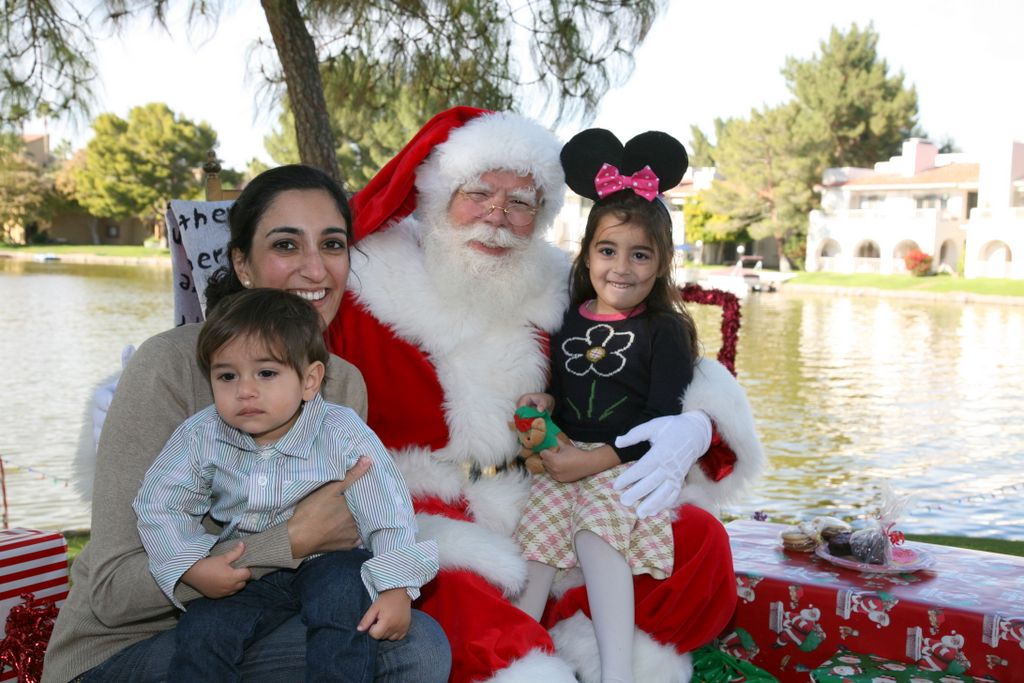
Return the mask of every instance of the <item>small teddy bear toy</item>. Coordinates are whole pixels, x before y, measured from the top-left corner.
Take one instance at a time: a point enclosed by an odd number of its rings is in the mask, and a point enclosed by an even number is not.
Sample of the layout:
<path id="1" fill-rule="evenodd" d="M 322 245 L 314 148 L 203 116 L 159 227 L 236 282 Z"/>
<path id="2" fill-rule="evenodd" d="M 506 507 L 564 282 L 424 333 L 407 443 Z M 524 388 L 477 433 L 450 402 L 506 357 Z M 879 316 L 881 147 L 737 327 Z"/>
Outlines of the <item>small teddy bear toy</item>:
<path id="1" fill-rule="evenodd" d="M 513 421 L 509 423 L 509 427 L 514 431 L 522 448 L 520 454 L 524 458 L 527 469 L 534 474 L 538 474 L 544 471 L 542 460 L 538 454 L 542 451 L 548 449 L 557 450 L 560 445 L 569 443 L 568 438 L 553 422 L 548 412 L 539 410 L 531 406 L 521 406 L 515 410 Z"/>

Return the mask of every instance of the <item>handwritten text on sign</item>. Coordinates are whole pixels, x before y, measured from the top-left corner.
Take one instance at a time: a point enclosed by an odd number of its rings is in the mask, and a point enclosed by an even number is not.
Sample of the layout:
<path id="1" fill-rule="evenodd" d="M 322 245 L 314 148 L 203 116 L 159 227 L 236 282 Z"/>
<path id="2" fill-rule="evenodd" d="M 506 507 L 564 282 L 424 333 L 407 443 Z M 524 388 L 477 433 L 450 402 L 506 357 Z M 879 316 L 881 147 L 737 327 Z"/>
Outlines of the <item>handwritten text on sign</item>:
<path id="1" fill-rule="evenodd" d="M 205 289 L 211 275 L 221 267 L 227 265 L 227 246 L 230 236 L 227 220 L 230 201 L 205 202 L 199 201 L 171 200 L 166 215 L 167 234 L 169 238 L 175 289 L 175 325 L 203 321 L 205 308 Z"/>

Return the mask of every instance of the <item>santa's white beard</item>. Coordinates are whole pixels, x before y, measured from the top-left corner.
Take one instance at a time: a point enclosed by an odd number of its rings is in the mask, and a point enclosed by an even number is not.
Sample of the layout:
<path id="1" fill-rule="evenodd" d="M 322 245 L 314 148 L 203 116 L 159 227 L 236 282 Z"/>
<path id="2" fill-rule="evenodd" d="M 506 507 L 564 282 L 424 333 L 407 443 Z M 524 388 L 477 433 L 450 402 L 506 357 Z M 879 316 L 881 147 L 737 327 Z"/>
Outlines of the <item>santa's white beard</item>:
<path id="1" fill-rule="evenodd" d="M 422 240 L 427 270 L 448 301 L 456 305 L 464 304 L 474 308 L 478 307 L 499 314 L 511 307 L 518 308 L 522 303 L 522 283 L 532 282 L 541 275 L 540 239 L 536 237 L 519 237 L 508 230 L 495 227 L 484 223 L 456 228 L 451 227 L 446 220 L 425 221 Z M 504 248 L 509 250 L 499 256 L 483 253 L 470 246 L 471 241 L 490 247 Z"/>

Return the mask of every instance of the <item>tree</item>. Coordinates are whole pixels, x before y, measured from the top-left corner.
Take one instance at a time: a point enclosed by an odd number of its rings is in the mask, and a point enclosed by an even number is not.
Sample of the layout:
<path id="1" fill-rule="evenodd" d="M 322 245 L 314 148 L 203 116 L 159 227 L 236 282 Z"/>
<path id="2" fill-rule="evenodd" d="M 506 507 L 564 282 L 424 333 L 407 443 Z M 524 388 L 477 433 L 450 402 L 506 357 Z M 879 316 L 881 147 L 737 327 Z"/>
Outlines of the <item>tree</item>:
<path id="1" fill-rule="evenodd" d="M 376 70 L 365 59 L 343 56 L 322 65 L 322 73 L 328 110 L 337 144 L 336 157 L 341 173 L 350 189 L 359 190 L 432 115 L 457 103 L 470 102 L 479 107 L 494 109 L 512 108 L 514 98 L 481 79 L 470 79 L 464 74 L 464 87 L 455 94 L 422 87 L 414 87 L 412 75 L 395 74 L 385 81 L 376 78 Z M 277 163 L 295 163 L 301 158 L 296 144 L 294 118 L 287 100 L 276 130 L 265 138 L 265 147 Z M 467 73 L 476 66 L 470 59 L 470 64 L 445 65 L 444 71 L 461 70 Z M 451 80 L 441 73 L 437 81 Z"/>
<path id="2" fill-rule="evenodd" d="M 715 152 L 716 169 L 725 180 L 716 180 L 706 194 L 708 210 L 725 218 L 722 227 L 731 232 L 746 230 L 753 239 L 773 237 L 777 240 L 780 266 L 786 269 L 789 260 L 803 260 L 797 249 L 785 249 L 786 244 L 795 248 L 806 231 L 809 211 L 816 205 L 812 188 L 820 175 L 820 153 L 805 128 L 807 123 L 798 104 L 792 102 L 778 107 L 752 111 L 749 120 L 739 119 L 731 121 L 722 129 Z"/>
<path id="3" fill-rule="evenodd" d="M 713 154 L 714 146 L 700 128 L 696 125 L 691 125 L 691 135 L 689 159 L 689 165 L 692 167 L 711 167 L 715 166 Z"/>
<path id="4" fill-rule="evenodd" d="M 318 64 L 338 59 L 366 63 L 372 86 L 403 77 L 416 88 L 438 94 L 445 102 L 477 83 L 487 84 L 508 95 L 527 85 L 539 86 L 548 104 L 554 101 L 558 118 L 592 114 L 607 89 L 632 67 L 632 53 L 646 36 L 664 0 L 553 0 L 543 3 L 521 3 L 514 0 L 437 0 L 433 2 L 387 2 L 383 0 L 324 0 L 301 3 L 297 0 L 261 0 L 281 69 L 266 72 L 269 82 L 285 85 L 294 119 L 295 139 L 300 159 L 338 177 L 335 142 Z M 64 5 L 15 0 L 2 9 L 9 16 L 24 5 L 67 29 L 59 37 L 47 30 L 28 35 L 25 49 L 48 50 L 58 43 L 79 63 L 90 64 L 91 30 L 80 14 L 64 20 Z M 88 79 L 68 80 L 68 69 L 53 73 L 48 84 L 37 70 L 22 78 L 29 93 L 53 89 L 67 108 L 82 102 Z M 106 0 L 107 16 L 123 26 L 130 17 L 143 13 L 164 24 L 170 0 Z M 189 20 L 215 22 L 223 3 L 206 0 L 188 0 Z M 337 94 L 341 99 L 357 99 L 361 91 L 347 87 Z M 512 56 L 513 52 L 529 55 L 531 68 L 523 68 Z M 8 114 L 24 117 L 22 109 Z M 5 56 L 4 68 L 12 59 Z"/>
<path id="5" fill-rule="evenodd" d="M 185 118 L 176 116 L 164 103 L 153 103 L 131 109 L 126 120 L 109 113 L 100 115 L 93 123 L 94 137 L 88 144 L 81 159 L 73 165 L 72 174 L 74 197 L 93 216 L 120 219 L 136 216 L 153 220 L 155 225 L 160 226 L 167 202 L 173 198 L 198 198 L 201 190 L 195 174 L 206 159 L 207 152 L 216 145 L 216 134 L 207 123 L 196 124 Z"/>
<path id="6" fill-rule="evenodd" d="M 742 241 L 749 238 L 744 229 L 732 224 L 728 216 L 713 213 L 710 209 L 704 192 L 699 192 L 685 199 L 683 206 L 683 212 L 685 228 L 685 239 L 687 243 L 694 243 L 699 240 L 707 243 L 727 241 Z"/>
<path id="7" fill-rule="evenodd" d="M 827 166 L 870 166 L 899 152 L 903 141 L 912 136 L 924 136 L 917 125 L 918 107 L 916 89 L 905 85 L 902 71 L 891 75 L 886 61 L 878 56 L 877 46 L 879 37 L 870 23 L 863 31 L 855 24 L 845 33 L 833 26 L 828 41 L 820 42 L 820 54 L 805 60 L 788 57 L 782 72 L 804 118 L 810 123 L 809 134 L 825 144 Z"/>
<path id="8" fill-rule="evenodd" d="M 710 210 L 726 219 L 716 232 L 747 229 L 752 238 L 776 237 L 781 265 L 803 261 L 809 212 L 819 204 L 814 189 L 826 168 L 838 166 L 867 166 L 898 153 L 905 138 L 921 134 L 917 126 L 917 97 L 913 87 L 904 87 L 904 74 L 890 75 L 886 62 L 877 55 L 878 36 L 871 26 L 861 31 L 855 24 L 845 33 L 833 27 L 828 41 L 821 42 L 821 53 L 806 60 L 788 58 L 782 72 L 795 99 L 778 107 L 752 111 L 749 120 L 716 121 L 716 146 L 709 151 L 724 181 L 716 181 L 705 197 Z"/>
<path id="9" fill-rule="evenodd" d="M 79 112 L 87 114 L 91 99 L 91 84 L 96 75 L 92 61 L 94 45 L 91 35 L 85 28 L 88 24 L 86 17 L 72 5 L 66 3 L 42 2 L 35 0 L 6 0 L 0 7 L 0 73 L 2 80 L 0 91 L 0 125 L 17 123 L 37 115 L 65 115 Z"/>
<path id="10" fill-rule="evenodd" d="M 0 236 L 4 242 L 19 242 L 28 237 L 27 226 L 50 217 L 49 207 L 55 199 L 52 182 L 41 165 L 27 156 L 21 136 L 13 133 L 0 133 Z"/>

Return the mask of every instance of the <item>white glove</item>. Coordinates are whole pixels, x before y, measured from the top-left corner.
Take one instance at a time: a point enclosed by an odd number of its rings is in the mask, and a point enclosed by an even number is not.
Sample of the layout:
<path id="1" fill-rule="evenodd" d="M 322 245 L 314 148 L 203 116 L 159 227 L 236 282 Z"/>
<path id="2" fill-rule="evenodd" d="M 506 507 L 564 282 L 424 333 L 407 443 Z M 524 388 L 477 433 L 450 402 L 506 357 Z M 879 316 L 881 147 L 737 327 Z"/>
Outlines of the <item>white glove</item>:
<path id="1" fill-rule="evenodd" d="M 614 441 L 619 448 L 645 441 L 651 442 L 651 449 L 614 481 L 614 489 L 621 492 L 621 502 L 627 506 L 635 506 L 640 518 L 648 517 L 675 506 L 687 473 L 693 465 L 709 448 L 712 434 L 711 420 L 703 411 L 695 410 L 676 415 L 656 418 L 637 426 Z"/>
<path id="2" fill-rule="evenodd" d="M 101 430 L 120 377 L 119 371 L 107 382 L 98 386 L 94 394 L 91 412 L 93 424 L 94 449 L 98 446 Z M 134 345 L 127 345 L 121 350 L 121 363 L 122 369 L 126 366 L 135 349 Z"/>

